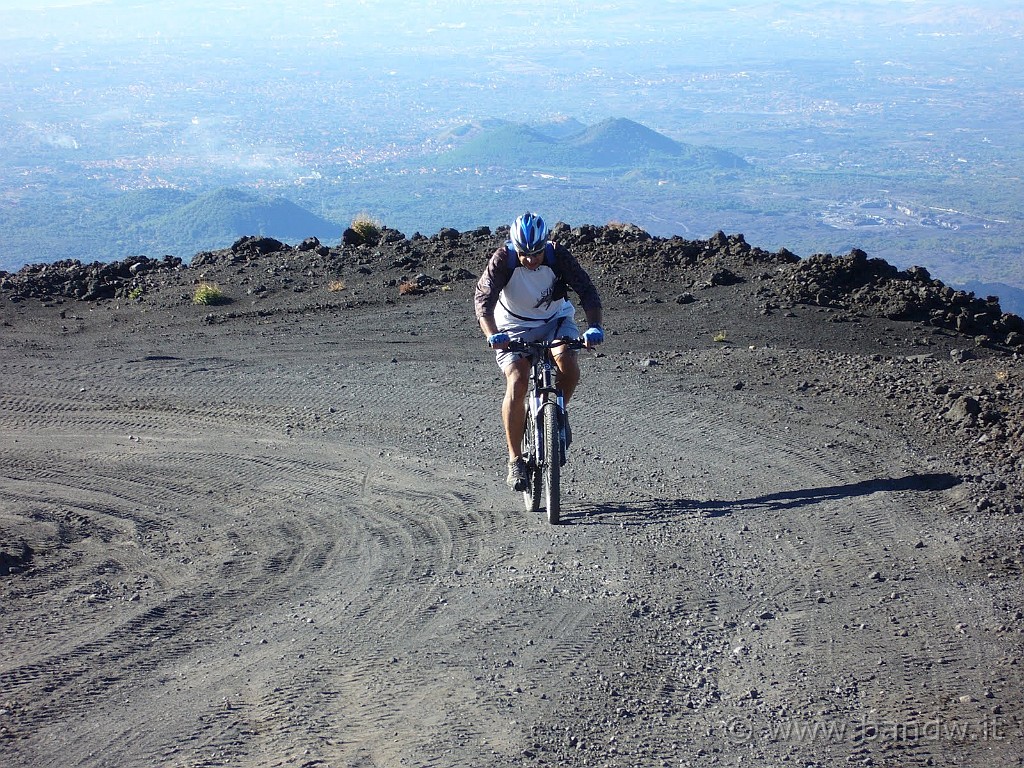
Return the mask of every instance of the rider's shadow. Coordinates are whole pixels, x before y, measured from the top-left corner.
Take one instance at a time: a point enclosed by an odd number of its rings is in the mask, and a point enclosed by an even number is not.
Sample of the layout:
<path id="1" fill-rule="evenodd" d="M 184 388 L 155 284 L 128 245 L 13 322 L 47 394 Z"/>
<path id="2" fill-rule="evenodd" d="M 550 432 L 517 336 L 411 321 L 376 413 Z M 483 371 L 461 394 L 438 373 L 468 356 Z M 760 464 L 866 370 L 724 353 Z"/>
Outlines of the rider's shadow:
<path id="1" fill-rule="evenodd" d="M 585 504 L 562 510 L 562 522 L 572 524 L 638 526 L 696 517 L 713 518 L 751 511 L 792 509 L 825 501 L 852 498 L 878 493 L 942 491 L 955 487 L 963 481 L 958 476 L 948 473 L 926 473 L 910 475 L 900 478 L 879 478 L 847 484 L 779 492 L 745 499 L 700 501 L 683 499 L 652 499 L 617 503 Z"/>

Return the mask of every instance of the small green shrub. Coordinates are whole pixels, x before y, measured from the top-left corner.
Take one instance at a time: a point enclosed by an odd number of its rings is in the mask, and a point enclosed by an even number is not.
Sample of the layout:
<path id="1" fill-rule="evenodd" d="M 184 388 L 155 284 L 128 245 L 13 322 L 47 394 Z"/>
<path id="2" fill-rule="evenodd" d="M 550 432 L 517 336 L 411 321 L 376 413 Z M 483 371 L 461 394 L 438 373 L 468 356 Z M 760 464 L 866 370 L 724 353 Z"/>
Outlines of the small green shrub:
<path id="1" fill-rule="evenodd" d="M 127 295 L 127 299 L 134 301 L 142 297 L 144 290 L 142 286 L 135 286 Z"/>
<path id="2" fill-rule="evenodd" d="M 383 224 L 368 214 L 361 213 L 354 218 L 351 224 L 351 229 L 357 233 L 365 242 L 378 242 Z"/>
<path id="3" fill-rule="evenodd" d="M 230 300 L 217 284 L 203 281 L 196 288 L 193 297 L 193 303 L 201 305 L 212 305 L 228 303 Z"/>
<path id="4" fill-rule="evenodd" d="M 726 343 L 729 341 L 728 334 L 725 330 L 721 330 L 716 333 L 713 337 L 713 341 L 717 343 Z"/>

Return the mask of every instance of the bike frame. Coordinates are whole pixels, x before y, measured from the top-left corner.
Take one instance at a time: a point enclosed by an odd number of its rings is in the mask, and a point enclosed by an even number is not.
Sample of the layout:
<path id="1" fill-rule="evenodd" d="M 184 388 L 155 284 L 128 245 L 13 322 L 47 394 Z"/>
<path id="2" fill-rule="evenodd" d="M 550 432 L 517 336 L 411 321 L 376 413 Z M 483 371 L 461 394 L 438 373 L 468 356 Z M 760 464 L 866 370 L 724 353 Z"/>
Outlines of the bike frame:
<path id="1" fill-rule="evenodd" d="M 541 412 L 549 394 L 553 394 L 556 399 L 560 421 L 560 445 L 563 457 L 565 453 L 565 438 L 562 415 L 564 414 L 564 396 L 557 384 L 557 367 L 554 362 L 550 347 L 544 350 L 544 355 L 538 355 L 533 362 L 527 400 L 527 406 L 532 414 L 535 431 L 536 461 L 539 466 L 543 466 L 548 460 L 560 460 L 562 458 L 552 459 L 544 454 L 545 449 L 542 435 L 543 423 Z"/>
<path id="2" fill-rule="evenodd" d="M 548 523 L 559 525 L 561 511 L 560 488 L 561 467 L 566 463 L 568 444 L 568 432 L 564 395 L 558 383 L 558 368 L 551 348 L 562 345 L 570 349 L 579 349 L 585 346 L 581 339 L 566 338 L 551 341 L 511 342 L 507 349 L 525 354 L 530 363 L 531 369 L 528 383 L 526 428 L 531 431 L 526 433 L 522 442 L 524 457 L 528 460 L 529 485 L 523 492 L 524 504 L 527 512 L 536 513 L 543 499 L 547 512 Z"/>
<path id="3" fill-rule="evenodd" d="M 527 406 L 531 414 L 535 432 L 534 446 L 537 454 L 535 458 L 537 466 L 543 466 L 549 459 L 544 453 L 542 410 L 549 394 L 554 394 L 556 401 L 560 420 L 559 431 L 561 455 L 557 460 L 564 464 L 566 450 L 565 413 L 564 395 L 557 381 L 557 366 L 553 358 L 552 349 L 557 346 L 566 346 L 571 349 L 579 349 L 583 347 L 582 339 L 563 338 L 551 341 L 529 342 L 513 342 L 508 349 L 526 352 L 531 362 L 531 373 L 527 398 Z"/>

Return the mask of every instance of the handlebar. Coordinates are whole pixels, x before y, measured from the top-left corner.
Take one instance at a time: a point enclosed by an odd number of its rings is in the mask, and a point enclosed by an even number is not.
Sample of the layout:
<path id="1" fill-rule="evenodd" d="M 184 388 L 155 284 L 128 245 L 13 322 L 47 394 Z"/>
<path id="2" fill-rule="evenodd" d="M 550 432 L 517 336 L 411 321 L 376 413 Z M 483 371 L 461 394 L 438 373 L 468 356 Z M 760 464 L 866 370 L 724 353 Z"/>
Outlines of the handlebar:
<path id="1" fill-rule="evenodd" d="M 528 352 L 545 350 L 560 346 L 566 346 L 570 349 L 584 349 L 586 345 L 582 337 L 574 338 L 566 337 L 547 341 L 531 341 L 527 342 L 515 340 L 510 341 L 506 349 L 512 352 Z"/>

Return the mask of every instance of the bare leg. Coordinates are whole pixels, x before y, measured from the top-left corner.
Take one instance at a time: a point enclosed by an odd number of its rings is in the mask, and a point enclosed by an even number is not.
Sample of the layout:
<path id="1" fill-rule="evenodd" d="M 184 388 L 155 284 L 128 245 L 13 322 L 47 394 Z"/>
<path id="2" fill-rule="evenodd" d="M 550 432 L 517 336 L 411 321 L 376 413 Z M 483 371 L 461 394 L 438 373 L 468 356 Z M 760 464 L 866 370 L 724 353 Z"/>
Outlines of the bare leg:
<path id="1" fill-rule="evenodd" d="M 580 374 L 576 350 L 566 350 L 555 356 L 555 361 L 559 371 L 558 378 L 559 385 L 562 390 L 565 403 L 568 404 L 579 382 Z"/>
<path id="2" fill-rule="evenodd" d="M 528 359 L 520 358 L 505 370 L 506 380 L 506 391 L 502 406 L 502 418 L 505 430 L 510 459 L 514 459 L 520 456 L 523 437 L 526 413 L 526 405 L 525 400 L 528 388 L 530 373 L 530 365 Z"/>

